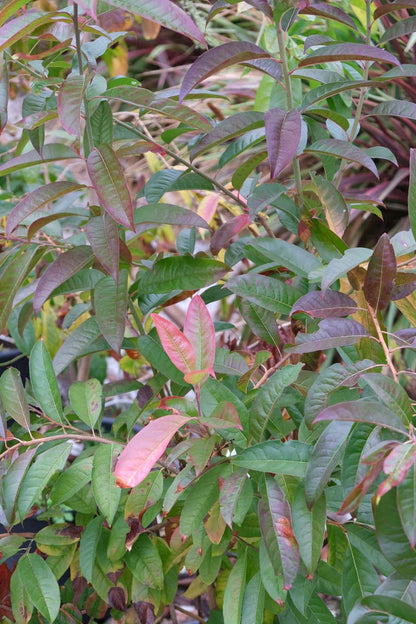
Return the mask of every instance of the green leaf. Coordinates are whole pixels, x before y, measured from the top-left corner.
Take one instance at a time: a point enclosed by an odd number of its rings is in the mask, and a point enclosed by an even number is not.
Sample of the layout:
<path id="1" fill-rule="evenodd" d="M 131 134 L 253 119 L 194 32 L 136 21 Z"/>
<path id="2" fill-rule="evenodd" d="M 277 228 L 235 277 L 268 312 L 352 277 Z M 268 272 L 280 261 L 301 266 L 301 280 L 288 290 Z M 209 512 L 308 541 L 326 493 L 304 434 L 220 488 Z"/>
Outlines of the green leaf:
<path id="1" fill-rule="evenodd" d="M 60 605 L 60 595 L 58 583 L 46 562 L 41 556 L 35 553 L 29 553 L 20 558 L 17 566 L 18 574 L 24 581 L 24 585 L 25 591 L 33 605 L 42 615 L 46 620 L 52 624 L 58 616 Z"/>
<path id="2" fill-rule="evenodd" d="M 95 500 L 100 511 L 106 519 L 109 526 L 111 527 L 120 501 L 121 493 L 121 489 L 116 486 L 116 479 L 113 470 L 113 456 L 119 447 L 112 444 L 102 444 L 95 450 L 94 455 L 92 473 L 92 486 Z"/>
<path id="3" fill-rule="evenodd" d="M 305 494 L 308 507 L 311 508 L 320 498 L 333 471 L 340 461 L 345 448 L 348 436 L 352 427 L 352 423 L 335 421 L 330 423 L 320 436 L 312 451 L 305 475 Z"/>
<path id="4" fill-rule="evenodd" d="M 226 265 L 210 258 L 182 256 L 173 256 L 157 261 L 154 265 L 152 271 L 143 271 L 139 274 L 138 285 L 138 290 L 141 295 L 153 293 L 164 293 L 173 290 L 198 290 L 215 282 L 222 278 L 227 271 Z"/>
<path id="5" fill-rule="evenodd" d="M 367 557 L 349 543 L 345 554 L 342 575 L 342 595 L 344 608 L 347 614 L 351 611 L 357 601 L 366 595 L 375 591 L 379 584 L 379 577 L 371 563 L 368 561 Z"/>
<path id="6" fill-rule="evenodd" d="M 38 313 L 44 303 L 48 298 L 58 287 L 92 262 L 93 256 L 91 248 L 85 245 L 78 245 L 59 255 L 47 268 L 43 273 L 37 284 L 33 300 L 34 313 Z"/>
<path id="7" fill-rule="evenodd" d="M 127 310 L 128 290 L 128 272 L 123 270 L 119 275 L 119 280 L 117 284 L 111 276 L 104 278 L 97 283 L 94 290 L 94 297 L 96 304 L 95 308 L 97 324 L 101 332 L 113 350 L 119 353 L 124 336 Z"/>
<path id="8" fill-rule="evenodd" d="M 303 478 L 305 475 L 312 448 L 310 445 L 301 442 L 297 440 L 289 440 L 285 443 L 275 440 L 270 440 L 250 447 L 242 451 L 231 460 L 233 464 L 247 469 L 267 473 L 287 475 Z"/>
<path id="9" fill-rule="evenodd" d="M 351 161 L 361 165 L 369 170 L 378 178 L 378 172 L 374 162 L 363 150 L 345 141 L 330 138 L 332 139 L 322 139 L 315 141 L 312 145 L 305 149 L 305 153 L 320 154 L 328 156 L 333 156 Z"/>
<path id="10" fill-rule="evenodd" d="M 296 381 L 301 371 L 302 366 L 300 363 L 296 365 L 288 365 L 274 373 L 267 381 L 260 390 L 253 403 L 252 409 L 250 412 L 250 432 L 253 438 L 257 442 L 261 442 L 267 430 L 268 424 L 272 416 L 274 411 L 278 406 L 278 401 L 286 388 Z"/>
<path id="11" fill-rule="evenodd" d="M 250 273 L 230 279 L 227 283 L 227 288 L 237 295 L 265 309 L 278 314 L 289 315 L 292 307 L 298 297 L 299 293 L 291 286 L 282 281 L 262 275 L 253 273 Z"/>
<path id="12" fill-rule="evenodd" d="M 30 418 L 29 409 L 24 389 L 19 371 L 14 368 L 8 368 L 2 375 L 0 379 L 0 397 L 4 408 L 16 422 L 22 426 L 26 430 L 30 431 Z"/>
<path id="13" fill-rule="evenodd" d="M 16 567 L 10 581 L 10 591 L 13 614 L 16 624 L 27 624 L 32 614 L 33 608 L 32 602 L 26 591 L 26 579 L 21 575 L 19 567 Z"/>
<path id="14" fill-rule="evenodd" d="M 111 109 L 109 104 L 106 100 L 102 100 L 94 112 L 90 117 L 91 130 L 93 136 L 94 146 L 98 147 L 103 144 L 107 144 L 111 145 L 113 141 L 113 118 Z"/>
<path id="15" fill-rule="evenodd" d="M 388 408 L 398 416 L 406 426 L 411 422 L 413 415 L 413 407 L 407 392 L 396 382 L 390 378 L 380 373 L 367 373 L 360 376 L 368 386 L 370 386 L 379 400 Z"/>
<path id="16" fill-rule="evenodd" d="M 57 15 L 40 11 L 33 11 L 31 10 L 20 15 L 9 21 L 0 28 L 0 52 L 8 48 L 21 39 L 33 32 L 37 28 L 54 20 L 51 18 Z M 62 15 L 62 21 L 64 21 L 64 15 Z"/>
<path id="17" fill-rule="evenodd" d="M 257 305 L 246 299 L 243 299 L 239 305 L 242 316 L 245 321 L 255 336 L 257 336 L 266 342 L 276 347 L 279 345 L 279 337 L 275 314 Z"/>
<path id="18" fill-rule="evenodd" d="M 416 544 L 416 466 L 414 463 L 408 470 L 406 475 L 399 485 L 397 487 L 397 506 L 403 528 L 406 535 L 412 548 L 414 548 Z"/>
<path id="19" fill-rule="evenodd" d="M 153 367 L 168 378 L 181 386 L 185 385 L 183 372 L 182 374 L 172 362 L 166 353 L 162 346 L 156 330 L 152 330 L 148 335 L 137 337 L 137 345 L 140 352 Z"/>
<path id="20" fill-rule="evenodd" d="M 97 379 L 91 378 L 84 382 L 80 381 L 73 383 L 69 389 L 69 398 L 72 408 L 80 419 L 93 429 L 98 421 L 102 412 L 103 406 L 102 385 Z"/>
<path id="21" fill-rule="evenodd" d="M 247 257 L 255 263 L 275 263 L 276 266 L 284 267 L 296 275 L 307 277 L 311 270 L 320 268 L 322 265 L 319 259 L 312 254 L 299 247 L 284 240 L 268 238 L 262 238 L 253 241 L 246 246 Z"/>
<path id="22" fill-rule="evenodd" d="M 389 304 L 394 286 L 396 275 L 396 258 L 388 234 L 384 233 L 379 239 L 369 262 L 363 288 L 365 297 L 368 302 L 376 312 L 383 309 Z"/>
<path id="23" fill-rule="evenodd" d="M 132 489 L 127 499 L 124 512 L 125 519 L 131 523 L 135 519 L 140 519 L 146 509 L 158 502 L 162 496 L 163 492 L 163 476 L 161 471 L 153 470 L 147 476 L 144 480 Z"/>
<path id="24" fill-rule="evenodd" d="M 258 572 L 250 579 L 245 588 L 242 607 L 241 618 L 241 624 L 263 624 L 263 616 L 265 597 L 265 590 L 261 578 L 260 572 Z"/>
<path id="25" fill-rule="evenodd" d="M 246 585 L 247 563 L 247 552 L 246 550 L 238 556 L 237 560 L 232 569 L 227 581 L 224 594 L 223 603 L 223 609 L 224 621 L 228 624 L 241 624 L 242 610 L 244 595 L 244 590 Z"/>
<path id="26" fill-rule="evenodd" d="M 97 194 L 102 206 L 116 222 L 134 231 L 133 212 L 133 206 L 127 182 L 121 164 L 111 146 L 102 144 L 99 148 L 95 147 L 88 156 L 87 163 L 87 169 L 93 186 Z"/>
<path id="27" fill-rule="evenodd" d="M 369 116 L 394 116 L 406 118 L 416 120 L 416 103 L 400 100 L 389 100 L 389 101 L 378 104 L 371 112 Z"/>
<path id="28" fill-rule="evenodd" d="M 302 102 L 301 109 L 305 110 L 322 100 L 326 100 L 331 97 L 348 90 L 381 86 L 381 82 L 376 81 L 350 80 L 345 80 L 338 74 L 336 81 L 332 82 L 335 76 L 329 76 L 329 83 L 324 78 L 323 82 L 326 84 L 313 88 L 306 93 Z M 311 75 L 311 79 L 319 79 L 320 76 Z M 297 75 L 303 76 L 303 73 Z M 312 70 L 303 70 L 306 71 L 314 71 Z"/>
<path id="29" fill-rule="evenodd" d="M 17 456 L 14 460 L 3 478 L 2 489 L 2 505 L 4 503 L 4 511 L 7 521 L 11 524 L 15 523 L 15 514 L 18 496 L 22 482 L 28 470 L 36 451 L 34 448 L 27 448 L 25 452 Z"/>
<path id="30" fill-rule="evenodd" d="M 315 503 L 311 509 L 308 508 L 306 501 L 304 484 L 301 482 L 295 492 L 292 505 L 293 530 L 299 546 L 299 550 L 301 558 L 311 576 L 315 571 L 321 556 L 325 533 L 326 519 L 326 499 L 324 493 L 321 496 Z"/>
<path id="31" fill-rule="evenodd" d="M 380 616 L 393 616 L 399 619 L 400 623 L 405 622 L 412 624 L 416 624 L 416 608 L 413 606 L 392 596 L 372 595 L 363 597 L 358 606 L 350 613 L 348 620 L 348 624 L 364 624 L 369 621 L 369 618 L 373 612 L 376 619 L 372 619 L 371 622 L 380 622 Z"/>
<path id="32" fill-rule="evenodd" d="M 162 589 L 164 582 L 164 574 L 162 561 L 157 548 L 147 535 L 143 534 L 137 538 L 131 551 L 125 557 L 127 565 L 133 575 L 139 582 L 147 587 L 157 589 Z"/>
<path id="33" fill-rule="evenodd" d="M 68 501 L 88 483 L 91 481 L 91 476 L 93 457 L 91 456 L 82 456 L 78 458 L 58 476 L 51 490 L 50 497 L 54 505 L 59 505 Z"/>
<path id="34" fill-rule="evenodd" d="M 75 151 L 75 150 L 61 143 L 51 143 L 44 146 L 42 150 L 42 158 L 36 150 L 33 150 L 11 159 L 0 165 L 0 177 L 31 166 L 49 162 L 54 162 L 67 159 L 79 159 L 79 155 Z"/>
<path id="35" fill-rule="evenodd" d="M 348 224 L 349 217 L 347 204 L 343 196 L 339 191 L 332 183 L 321 176 L 314 176 L 312 184 L 314 191 L 320 200 L 325 213 L 330 230 L 334 232 L 341 238 Z"/>
<path id="36" fill-rule="evenodd" d="M 274 478 L 266 475 L 258 509 L 261 533 L 276 575 L 283 574 L 283 590 L 289 590 L 297 574 L 299 563 L 299 548 L 293 532 L 290 507 L 283 491 Z"/>
<path id="37" fill-rule="evenodd" d="M 220 482 L 220 494 L 219 501 L 221 514 L 226 523 L 231 527 L 238 501 L 242 495 L 243 490 L 247 477 L 247 472 L 243 470 L 238 469 L 230 475 Z"/>
<path id="38" fill-rule="evenodd" d="M 391 564 L 404 578 L 411 579 L 416 575 L 416 554 L 415 549 L 411 547 L 403 528 L 397 503 L 397 493 L 394 488 L 382 497 L 375 509 L 374 514 L 377 540 L 382 553 Z"/>
<path id="39" fill-rule="evenodd" d="M 219 494 L 218 475 L 225 476 L 223 466 L 219 466 L 218 468 L 214 468 L 202 475 L 197 482 L 196 486 L 190 490 L 184 504 L 180 520 L 180 531 L 182 535 L 188 536 L 192 534 L 202 522 L 206 515 L 213 505 L 219 498 Z"/>
<path id="40" fill-rule="evenodd" d="M 4 331 L 6 327 L 9 317 L 14 306 L 14 300 L 19 289 L 34 265 L 38 262 L 45 252 L 45 250 L 36 246 L 30 246 L 17 253 L 7 265 L 3 269 L 0 275 L 0 331 Z"/>
<path id="41" fill-rule="evenodd" d="M 63 469 L 71 449 L 71 444 L 65 442 L 49 449 L 40 454 L 29 469 L 21 485 L 18 498 L 17 505 L 21 521 L 29 511 L 31 507 L 38 499 L 51 478 L 56 472 Z"/>
<path id="42" fill-rule="evenodd" d="M 63 411 L 60 393 L 57 381 L 50 356 L 43 341 L 39 340 L 34 346 L 31 352 L 29 361 L 30 367 L 30 378 L 33 391 L 40 407 L 49 418 L 58 423 L 62 424 L 63 420 Z"/>
<path id="43" fill-rule="evenodd" d="M 371 255 L 371 250 L 365 248 L 357 247 L 355 248 L 346 250 L 342 258 L 335 258 L 331 260 L 325 269 L 322 278 L 321 287 L 324 292 L 337 280 L 348 273 L 348 272 L 362 263 L 367 261 Z"/>
<path id="44" fill-rule="evenodd" d="M 373 424 L 362 423 L 358 423 L 354 428 L 349 438 L 342 464 L 342 484 L 345 495 L 358 485 L 367 473 L 368 467 L 361 463 L 364 457 L 382 440 L 380 428 L 374 428 Z"/>
<path id="45" fill-rule="evenodd" d="M 96 320 L 94 317 L 90 317 L 75 329 L 64 342 L 55 355 L 53 361 L 53 365 L 56 375 L 59 375 L 71 362 L 82 354 L 83 350 L 87 347 L 101 334 Z"/>
<path id="46" fill-rule="evenodd" d="M 79 562 L 82 574 L 88 582 L 93 583 L 93 578 L 98 544 L 102 533 L 104 518 L 101 516 L 97 516 L 88 523 L 81 537 L 79 553 Z"/>

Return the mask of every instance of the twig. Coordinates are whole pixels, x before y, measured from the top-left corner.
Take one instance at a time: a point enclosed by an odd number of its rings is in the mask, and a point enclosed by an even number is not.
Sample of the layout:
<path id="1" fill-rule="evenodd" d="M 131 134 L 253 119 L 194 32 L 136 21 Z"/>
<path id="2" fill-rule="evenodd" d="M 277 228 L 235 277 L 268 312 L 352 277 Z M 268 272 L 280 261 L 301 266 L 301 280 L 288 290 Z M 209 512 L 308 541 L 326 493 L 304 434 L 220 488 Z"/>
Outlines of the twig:
<path id="1" fill-rule="evenodd" d="M 393 363 L 390 352 L 386 343 L 376 314 L 374 310 L 371 305 L 367 301 L 368 310 L 375 327 L 379 341 L 383 349 L 386 359 L 387 364 L 392 374 L 393 378 L 397 383 L 398 380 L 398 375 Z"/>
<path id="2" fill-rule="evenodd" d="M 180 606 L 176 604 L 174 604 L 174 609 L 190 617 L 191 618 L 195 619 L 202 624 L 206 624 L 206 620 L 201 617 L 198 615 L 190 612 Z"/>

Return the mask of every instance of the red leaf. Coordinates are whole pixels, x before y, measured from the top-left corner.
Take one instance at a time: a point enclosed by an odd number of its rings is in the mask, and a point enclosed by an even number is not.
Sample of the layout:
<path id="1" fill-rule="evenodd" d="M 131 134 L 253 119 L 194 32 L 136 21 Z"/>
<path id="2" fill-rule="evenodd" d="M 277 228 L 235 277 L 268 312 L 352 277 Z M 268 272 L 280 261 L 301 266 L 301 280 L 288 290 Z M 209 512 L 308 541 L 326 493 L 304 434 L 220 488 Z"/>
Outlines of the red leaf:
<path id="1" fill-rule="evenodd" d="M 264 119 L 265 119 L 266 139 L 268 154 L 270 163 L 271 177 L 273 180 L 291 163 L 296 154 L 301 134 L 301 115 L 297 109 L 286 111 L 280 108 L 273 108 L 265 113 Z"/>
<path id="2" fill-rule="evenodd" d="M 160 340 L 165 351 L 173 363 L 179 370 L 185 374 L 196 370 L 196 358 L 194 349 L 190 342 L 176 326 L 168 320 L 156 314 L 151 314 L 154 323 Z"/>
<path id="3" fill-rule="evenodd" d="M 123 488 L 134 487 L 143 481 L 147 476 L 155 463 L 164 453 L 171 439 L 174 435 L 190 418 L 174 414 L 161 417 L 156 420 L 152 421 L 134 436 L 123 450 L 116 464 L 115 473 L 118 485 Z"/>

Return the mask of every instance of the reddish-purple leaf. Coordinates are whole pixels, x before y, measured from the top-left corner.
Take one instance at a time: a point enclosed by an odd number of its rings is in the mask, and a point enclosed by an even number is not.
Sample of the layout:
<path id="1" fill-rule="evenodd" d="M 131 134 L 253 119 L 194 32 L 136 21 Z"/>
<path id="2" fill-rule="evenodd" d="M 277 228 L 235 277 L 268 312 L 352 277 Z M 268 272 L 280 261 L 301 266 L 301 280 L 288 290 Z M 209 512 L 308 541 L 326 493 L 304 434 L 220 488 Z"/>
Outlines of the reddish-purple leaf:
<path id="1" fill-rule="evenodd" d="M 247 42 L 230 42 L 211 49 L 201 55 L 192 64 L 190 68 L 185 75 L 180 90 L 179 102 L 182 102 L 186 95 L 199 84 L 211 75 L 229 66 L 245 62 L 262 58 L 270 58 L 270 54 L 266 52 L 255 44 Z"/>
<path id="2" fill-rule="evenodd" d="M 200 30 L 180 6 L 169 0 L 108 0 L 108 4 L 145 18 L 163 26 L 170 30 L 173 30 L 206 46 L 206 42 Z M 92 0 L 83 0 L 83 4 L 90 4 Z"/>
<path id="3" fill-rule="evenodd" d="M 27 217 L 36 211 L 44 207 L 49 203 L 58 199 L 64 195 L 85 188 L 84 185 L 66 181 L 60 181 L 42 186 L 28 194 L 12 209 L 8 217 L 7 224 L 7 236 L 10 236 L 16 227 Z"/>
<path id="4" fill-rule="evenodd" d="M 264 114 L 267 147 L 270 165 L 270 173 L 271 179 L 275 178 L 290 164 L 296 155 L 301 133 L 301 115 L 297 109 L 293 109 L 289 111 L 279 108 L 272 108 Z"/>
<path id="5" fill-rule="evenodd" d="M 0 132 L 1 133 L 7 123 L 8 115 L 9 83 L 8 72 L 7 67 L 7 63 L 6 61 L 0 69 Z"/>
<path id="6" fill-rule="evenodd" d="M 79 155 L 70 147 L 63 144 L 56 143 L 52 143 L 44 146 L 42 150 L 42 158 L 36 150 L 32 150 L 9 160 L 1 165 L 0 166 L 0 177 L 30 166 L 53 161 L 53 162 L 66 159 L 78 159 Z"/>
<path id="7" fill-rule="evenodd" d="M 120 242 L 118 230 L 116 223 L 109 214 L 105 213 L 103 215 L 95 217 L 91 217 L 87 224 L 86 228 L 87 236 L 93 251 L 97 259 L 113 278 L 117 283 L 118 277 L 120 246 Z"/>
<path id="8" fill-rule="evenodd" d="M 409 273 L 397 272 L 396 275 L 394 287 L 391 294 L 391 300 L 393 301 L 401 299 L 406 297 L 412 293 L 416 290 L 416 273 Z"/>
<path id="9" fill-rule="evenodd" d="M 195 354 L 196 362 L 196 368 L 200 370 L 205 369 L 212 370 L 214 364 L 216 344 L 215 335 L 215 330 L 213 322 L 206 305 L 199 295 L 195 295 L 190 302 L 187 312 L 184 324 L 184 335 L 189 341 Z"/>
<path id="10" fill-rule="evenodd" d="M 235 511 L 238 501 L 243 489 L 243 487 L 248 475 L 246 470 L 237 469 L 235 472 L 220 481 L 220 496 L 219 501 L 221 514 L 226 523 L 227 523 L 231 529 Z"/>
<path id="11" fill-rule="evenodd" d="M 343 514 L 350 513 L 359 506 L 362 500 L 382 470 L 382 460 L 380 460 L 372 466 L 362 480 L 357 484 L 345 498 L 338 513 Z"/>
<path id="12" fill-rule="evenodd" d="M 302 312 L 306 313 L 315 318 L 330 318 L 346 316 L 352 314 L 356 311 L 357 305 L 354 300 L 344 293 L 328 290 L 324 292 L 316 291 L 308 293 L 297 300 L 291 311 L 291 315 Z"/>
<path id="13" fill-rule="evenodd" d="M 261 58 L 263 59 L 259 59 L 248 61 L 241 64 L 245 66 L 254 69 L 256 69 L 270 76 L 279 82 L 282 78 L 282 71 L 280 62 L 275 59 L 271 58 L 270 59 L 266 58 L 265 59 Z"/>
<path id="14" fill-rule="evenodd" d="M 361 61 L 378 61 L 390 63 L 394 65 L 400 66 L 399 60 L 390 53 L 377 47 L 358 43 L 341 43 L 322 47 L 313 51 L 299 63 L 299 67 L 330 62 L 346 61 L 350 60 Z"/>
<path id="15" fill-rule="evenodd" d="M 313 423 L 330 420 L 353 422 L 363 422 L 381 426 L 402 433 L 407 433 L 408 429 L 399 417 L 391 410 L 386 407 L 381 403 L 374 400 L 361 399 L 357 401 L 349 401 L 337 403 L 324 409 L 314 420 Z"/>
<path id="16" fill-rule="evenodd" d="M 121 165 L 113 149 L 108 145 L 102 145 L 98 148 L 94 148 L 89 155 L 87 161 L 87 167 L 90 178 L 94 188 L 103 207 L 112 217 L 116 222 L 134 231 L 133 206 L 127 182 Z"/>
<path id="17" fill-rule="evenodd" d="M 207 134 L 203 137 L 191 151 L 191 158 L 193 159 L 208 149 L 231 139 L 237 136 L 258 128 L 264 125 L 264 114 L 258 111 L 246 111 L 248 112 L 237 113 L 228 117 L 219 123 Z"/>
<path id="18" fill-rule="evenodd" d="M 52 21 L 52 16 L 55 16 L 56 14 L 48 12 L 28 10 L 28 11 L 9 21 L 0 28 L 0 52 L 9 47 L 43 24 L 47 23 Z M 62 14 L 62 21 L 64 21 L 64 17 L 69 17 Z"/>
<path id="19" fill-rule="evenodd" d="M 91 248 L 87 246 L 78 246 L 67 251 L 59 255 L 56 259 L 44 272 L 38 282 L 33 299 L 33 307 L 35 314 L 39 312 L 43 304 L 56 288 L 91 263 L 93 259 L 93 254 Z"/>
<path id="20" fill-rule="evenodd" d="M 215 232 L 211 239 L 210 246 L 210 250 L 213 255 L 217 255 L 221 249 L 227 248 L 232 243 L 232 237 L 239 233 L 243 229 L 247 227 L 252 222 L 248 214 L 242 214 L 233 218 L 229 221 L 218 228 Z"/>
<path id="21" fill-rule="evenodd" d="M 299 333 L 296 337 L 296 345 L 288 348 L 287 351 L 291 353 L 308 353 L 321 350 L 354 344 L 363 337 L 368 335 L 368 331 L 364 326 L 357 322 L 349 319 L 334 319 L 328 318 L 320 322 L 318 331 L 310 334 Z"/>
<path id="22" fill-rule="evenodd" d="M 350 144 L 345 141 L 334 139 L 321 139 L 316 141 L 304 151 L 309 153 L 323 154 L 329 156 L 334 156 L 340 158 L 344 158 L 360 164 L 368 169 L 378 178 L 378 172 L 373 160 L 362 150 L 354 145 Z"/>
<path id="23" fill-rule="evenodd" d="M 328 3 L 320 2 L 313 2 L 307 3 L 307 6 L 299 11 L 299 14 L 311 15 L 315 15 L 320 16 L 334 20 L 344 24 L 356 30 L 356 25 L 353 19 L 339 7 L 332 6 Z"/>
<path id="24" fill-rule="evenodd" d="M 370 259 L 364 283 L 364 294 L 367 301 L 375 311 L 384 309 L 390 301 L 395 282 L 396 272 L 396 260 L 393 248 L 390 242 L 388 234 L 384 233 L 379 240 Z"/>
<path id="25" fill-rule="evenodd" d="M 289 590 L 297 574 L 299 563 L 299 548 L 293 531 L 290 507 L 280 486 L 273 477 L 266 475 L 265 480 L 265 488 L 259 503 L 259 520 L 262 536 L 276 575 L 283 572 L 283 584 L 285 590 Z"/>
<path id="26" fill-rule="evenodd" d="M 81 109 L 85 88 L 84 76 L 78 75 L 70 75 L 62 84 L 58 92 L 57 103 L 58 113 L 61 125 L 69 134 L 79 136 L 80 134 Z"/>
<path id="27" fill-rule="evenodd" d="M 153 101 L 154 97 L 153 93 L 146 89 L 139 87 L 127 85 L 124 85 L 112 88 L 107 90 L 104 95 L 109 99 L 119 100 L 137 107 L 148 106 Z"/>
<path id="28" fill-rule="evenodd" d="M 416 148 L 410 148 L 410 156 L 409 163 L 410 173 L 408 195 L 408 207 L 410 224 L 413 235 L 416 237 Z"/>
<path id="29" fill-rule="evenodd" d="M 117 462 L 115 469 L 115 474 L 117 481 L 117 485 L 124 488 L 134 487 L 143 481 L 147 476 L 157 461 L 164 453 L 171 439 L 174 435 L 190 418 L 174 414 L 161 417 L 152 421 L 134 436 L 123 450 Z"/>
<path id="30" fill-rule="evenodd" d="M 196 371 L 196 357 L 194 349 L 190 342 L 178 328 L 170 321 L 156 314 L 151 314 L 154 323 L 161 343 L 165 351 L 173 363 L 181 372 L 186 373 Z"/>
<path id="31" fill-rule="evenodd" d="M 406 118 L 416 120 L 416 105 L 414 102 L 410 102 L 401 100 L 389 100 L 389 101 L 380 103 L 375 107 L 372 110 L 367 116 L 394 116 Z"/>
<path id="32" fill-rule="evenodd" d="M 380 6 L 378 6 L 374 12 L 374 20 L 375 20 L 382 16 L 395 11 L 405 9 L 416 9 L 416 0 L 394 0 L 393 2 L 389 2 Z"/>

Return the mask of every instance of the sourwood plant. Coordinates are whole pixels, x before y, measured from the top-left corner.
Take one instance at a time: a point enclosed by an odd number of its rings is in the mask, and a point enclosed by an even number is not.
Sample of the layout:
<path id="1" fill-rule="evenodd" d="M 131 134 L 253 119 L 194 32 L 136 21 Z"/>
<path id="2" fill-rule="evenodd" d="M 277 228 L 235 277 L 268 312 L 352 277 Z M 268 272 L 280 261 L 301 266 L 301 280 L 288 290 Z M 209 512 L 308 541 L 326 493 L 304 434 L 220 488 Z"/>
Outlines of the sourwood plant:
<path id="1" fill-rule="evenodd" d="M 416 310 L 416 150 L 401 151 L 400 183 L 408 188 L 408 217 L 367 246 L 354 246 L 356 231 L 367 217 L 383 219 L 390 182 L 377 179 L 397 164 L 393 144 L 368 128 L 413 128 L 416 106 L 411 97 L 416 68 L 413 58 L 416 1 L 219 0 L 189 9 L 189 2 L 120 0 L 76 3 L 12 0 L 0 7 L 1 241 L 0 266 L 0 332 L 9 334 L 30 363 L 30 380 L 22 379 L 13 362 L 0 378 L 1 419 L 0 566 L 2 621 L 22 624 L 95 622 L 111 611 L 114 621 L 154 623 L 201 595 L 199 620 L 220 624 L 416 622 L 416 445 L 414 426 Z M 119 67 L 127 67 L 129 30 L 155 35 L 155 24 L 180 34 L 196 59 L 179 74 L 176 67 L 168 89 L 145 88 L 146 76 L 119 75 Z M 124 378 L 109 382 L 105 364 L 117 360 Z M 127 408 L 111 412 L 110 404 L 137 392 Z M 48 524 L 29 533 L 24 524 L 33 517 Z"/>

